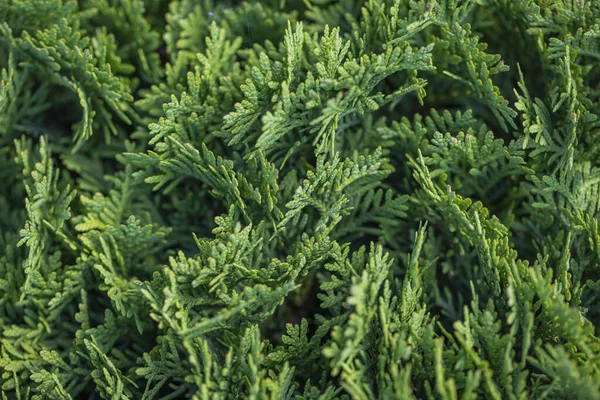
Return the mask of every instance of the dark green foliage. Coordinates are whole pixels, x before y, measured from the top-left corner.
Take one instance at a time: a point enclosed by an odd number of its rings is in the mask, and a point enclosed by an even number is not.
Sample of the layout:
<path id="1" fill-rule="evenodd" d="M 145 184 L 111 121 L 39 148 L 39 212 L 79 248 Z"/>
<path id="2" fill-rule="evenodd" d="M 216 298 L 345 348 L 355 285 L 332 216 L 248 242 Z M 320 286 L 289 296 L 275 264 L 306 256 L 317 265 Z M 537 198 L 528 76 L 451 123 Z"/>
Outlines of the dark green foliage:
<path id="1" fill-rule="evenodd" d="M 593 0 L 281 0 L 254 1 L 170 0 L 0 0 L 0 389 L 3 399 L 453 399 L 600 399 L 600 231 L 600 2 Z"/>

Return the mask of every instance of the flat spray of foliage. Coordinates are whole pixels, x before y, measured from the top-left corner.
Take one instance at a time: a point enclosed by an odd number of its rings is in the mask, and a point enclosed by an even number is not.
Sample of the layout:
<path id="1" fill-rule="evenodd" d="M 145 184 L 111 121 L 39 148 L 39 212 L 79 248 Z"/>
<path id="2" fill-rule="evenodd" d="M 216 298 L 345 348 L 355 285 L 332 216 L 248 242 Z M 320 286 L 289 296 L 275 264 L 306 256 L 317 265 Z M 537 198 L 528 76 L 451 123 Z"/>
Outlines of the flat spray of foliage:
<path id="1" fill-rule="evenodd" d="M 2 399 L 307 399 L 600 399 L 600 87 L 600 1 L 592 0 L 183 0 L 0 0 L 0 383 Z"/>

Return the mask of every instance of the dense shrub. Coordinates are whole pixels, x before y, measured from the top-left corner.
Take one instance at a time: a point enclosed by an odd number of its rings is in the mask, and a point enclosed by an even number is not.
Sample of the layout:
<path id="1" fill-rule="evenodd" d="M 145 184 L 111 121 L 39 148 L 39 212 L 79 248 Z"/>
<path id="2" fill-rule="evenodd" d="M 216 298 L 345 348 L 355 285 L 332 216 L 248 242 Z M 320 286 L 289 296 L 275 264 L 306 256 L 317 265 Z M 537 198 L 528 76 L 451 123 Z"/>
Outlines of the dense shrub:
<path id="1" fill-rule="evenodd" d="M 598 223 L 600 201 L 600 2 L 593 0 L 279 0 L 224 2 L 205 0 L 0 0 L 0 384 L 4 399 L 236 399 L 418 399 L 600 399 L 600 246 Z"/>

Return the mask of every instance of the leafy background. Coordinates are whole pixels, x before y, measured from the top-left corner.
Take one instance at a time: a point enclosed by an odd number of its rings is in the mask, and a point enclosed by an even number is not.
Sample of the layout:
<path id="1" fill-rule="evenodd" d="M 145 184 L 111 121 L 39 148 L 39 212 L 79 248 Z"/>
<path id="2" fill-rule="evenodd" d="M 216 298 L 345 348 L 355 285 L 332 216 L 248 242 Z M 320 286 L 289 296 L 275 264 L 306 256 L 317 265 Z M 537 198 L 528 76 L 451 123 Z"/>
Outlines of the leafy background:
<path id="1" fill-rule="evenodd" d="M 600 3 L 594 0 L 293 0 L 237 1 L 181 0 L 0 0 L 0 382 L 3 399 L 212 399 L 229 398 L 274 399 L 394 398 L 467 399 L 600 399 L 600 341 L 595 331 L 600 322 L 599 164 L 600 110 Z"/>

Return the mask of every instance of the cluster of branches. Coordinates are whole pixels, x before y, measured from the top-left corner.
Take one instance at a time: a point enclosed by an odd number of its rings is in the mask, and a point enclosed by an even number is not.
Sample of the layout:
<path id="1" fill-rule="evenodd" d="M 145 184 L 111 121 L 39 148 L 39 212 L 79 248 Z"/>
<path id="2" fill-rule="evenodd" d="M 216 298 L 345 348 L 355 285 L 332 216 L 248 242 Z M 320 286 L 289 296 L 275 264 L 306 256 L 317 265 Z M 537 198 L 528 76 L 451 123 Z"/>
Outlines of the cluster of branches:
<path id="1" fill-rule="evenodd" d="M 589 0 L 283 0 L 217 2 L 208 0 L 0 0 L 0 388 L 3 399 L 348 399 L 529 399 L 600 399 L 600 241 L 598 223 L 600 204 L 600 2 Z"/>

